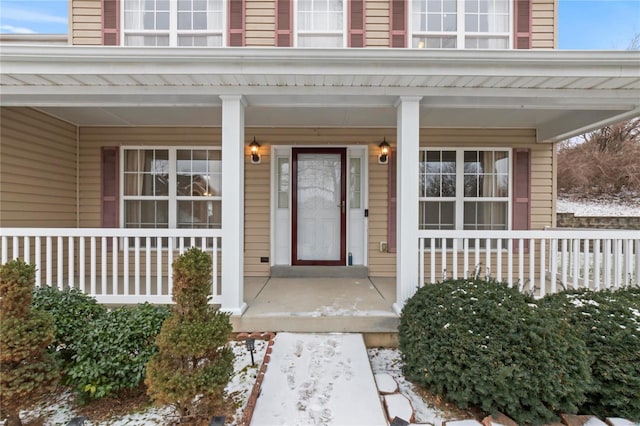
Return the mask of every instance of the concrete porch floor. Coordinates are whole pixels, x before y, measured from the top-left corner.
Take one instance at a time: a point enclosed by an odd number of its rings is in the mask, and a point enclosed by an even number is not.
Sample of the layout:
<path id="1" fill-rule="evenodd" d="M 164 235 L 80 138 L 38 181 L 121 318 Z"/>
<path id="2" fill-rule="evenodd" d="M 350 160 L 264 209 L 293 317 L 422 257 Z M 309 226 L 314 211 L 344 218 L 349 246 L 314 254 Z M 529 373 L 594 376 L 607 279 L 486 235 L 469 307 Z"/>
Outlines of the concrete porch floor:
<path id="1" fill-rule="evenodd" d="M 311 332 L 397 333 L 398 317 L 391 307 L 395 301 L 396 287 L 395 278 L 286 278 L 264 277 L 245 277 L 245 300 L 249 307 L 242 316 L 234 316 L 230 318 L 235 332 L 266 331 Z"/>

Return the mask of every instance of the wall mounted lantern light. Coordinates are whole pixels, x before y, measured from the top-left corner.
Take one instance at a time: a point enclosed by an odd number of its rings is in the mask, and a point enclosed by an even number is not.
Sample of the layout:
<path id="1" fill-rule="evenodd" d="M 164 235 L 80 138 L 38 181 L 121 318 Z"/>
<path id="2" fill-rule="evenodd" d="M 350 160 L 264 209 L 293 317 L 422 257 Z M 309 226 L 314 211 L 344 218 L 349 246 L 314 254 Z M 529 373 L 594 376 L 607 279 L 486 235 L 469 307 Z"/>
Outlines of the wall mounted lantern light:
<path id="1" fill-rule="evenodd" d="M 259 151 L 260 145 L 256 142 L 255 135 L 252 142 L 249 146 L 251 151 L 251 163 L 254 164 L 260 164 L 261 160 L 261 156 L 259 155 Z"/>
<path id="2" fill-rule="evenodd" d="M 381 164 L 388 164 L 388 162 L 390 146 L 386 141 L 386 136 L 383 141 L 379 144 L 380 152 L 378 159 L 378 163 Z"/>

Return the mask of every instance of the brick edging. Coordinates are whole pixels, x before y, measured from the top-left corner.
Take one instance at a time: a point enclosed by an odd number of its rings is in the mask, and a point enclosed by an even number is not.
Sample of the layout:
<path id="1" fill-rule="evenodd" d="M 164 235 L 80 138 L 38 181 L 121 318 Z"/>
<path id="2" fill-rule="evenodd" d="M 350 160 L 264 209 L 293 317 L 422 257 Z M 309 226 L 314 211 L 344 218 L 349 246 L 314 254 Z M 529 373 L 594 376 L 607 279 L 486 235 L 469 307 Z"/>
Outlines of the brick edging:
<path id="1" fill-rule="evenodd" d="M 261 365 L 259 369 L 250 395 L 244 410 L 242 418 L 239 423 L 239 426 L 249 426 L 254 412 L 258 397 L 259 397 L 264 376 L 266 374 L 267 366 L 270 360 L 270 356 L 274 342 L 275 333 L 271 332 L 253 332 L 251 333 L 240 333 L 236 336 L 236 340 L 245 340 L 251 338 L 268 341 L 267 348 Z"/>

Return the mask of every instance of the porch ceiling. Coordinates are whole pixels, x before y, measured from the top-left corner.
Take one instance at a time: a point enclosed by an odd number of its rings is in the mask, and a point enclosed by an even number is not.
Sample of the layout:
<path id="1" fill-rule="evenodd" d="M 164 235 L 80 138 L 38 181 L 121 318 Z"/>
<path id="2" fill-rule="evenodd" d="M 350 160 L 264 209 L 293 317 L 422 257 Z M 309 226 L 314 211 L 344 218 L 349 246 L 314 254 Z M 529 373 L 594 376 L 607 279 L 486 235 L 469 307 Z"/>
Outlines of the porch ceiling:
<path id="1" fill-rule="evenodd" d="M 640 52 L 504 51 L 470 51 L 444 50 L 233 48 L 150 48 L 3 45 L 1 50 L 0 105 L 34 107 L 81 126 L 104 125 L 174 125 L 219 126 L 221 118 L 220 95 L 241 94 L 247 98 L 246 126 L 346 126 L 391 127 L 396 125 L 395 103 L 399 96 L 421 96 L 421 127 L 503 127 L 536 128 L 539 141 L 556 141 L 616 121 L 640 115 Z"/>

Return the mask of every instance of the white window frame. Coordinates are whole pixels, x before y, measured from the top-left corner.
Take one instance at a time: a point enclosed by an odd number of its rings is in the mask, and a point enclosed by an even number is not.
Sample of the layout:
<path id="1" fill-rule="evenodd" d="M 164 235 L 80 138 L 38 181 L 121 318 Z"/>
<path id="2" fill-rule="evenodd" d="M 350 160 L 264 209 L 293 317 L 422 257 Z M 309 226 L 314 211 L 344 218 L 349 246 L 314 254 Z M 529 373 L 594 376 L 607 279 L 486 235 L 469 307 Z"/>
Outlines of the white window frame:
<path id="1" fill-rule="evenodd" d="M 460 231 L 464 230 L 464 203 L 476 201 L 491 202 L 504 202 L 507 198 L 507 230 L 512 230 L 512 215 L 513 173 L 513 151 L 511 148 L 489 147 L 467 147 L 463 148 L 453 147 L 421 147 L 420 152 L 419 161 L 421 161 L 423 152 L 434 151 L 454 151 L 456 154 L 456 192 L 455 197 L 423 197 L 419 194 L 419 203 L 426 202 L 451 201 L 455 201 L 454 216 L 454 230 Z M 508 153 L 508 193 L 506 197 L 466 197 L 464 194 L 464 151 L 499 151 Z"/>
<path id="2" fill-rule="evenodd" d="M 509 16 L 508 31 L 499 33 L 493 32 L 466 32 L 465 25 L 465 0 L 457 0 L 457 30 L 454 32 L 447 32 L 443 31 L 437 32 L 422 32 L 414 31 L 413 26 L 413 2 L 416 0 L 408 0 L 408 20 L 408 47 L 417 49 L 427 47 L 413 47 L 413 42 L 414 36 L 429 37 L 456 37 L 456 49 L 476 49 L 466 47 L 466 37 L 482 38 L 501 37 L 508 36 L 506 49 L 499 50 L 510 50 L 514 49 L 513 45 L 514 41 L 514 1 L 508 1 L 508 12 Z M 429 0 L 419 0 L 425 2 Z"/>
<path id="3" fill-rule="evenodd" d="M 342 31 L 303 31 L 302 34 L 307 35 L 342 35 L 342 47 L 346 49 L 348 40 L 347 28 L 348 8 L 348 0 L 342 0 L 343 8 Z M 301 33 L 299 29 L 298 8 L 298 1 L 293 1 L 293 29 L 294 33 L 293 42 L 294 47 L 299 47 L 298 35 Z"/>
<path id="4" fill-rule="evenodd" d="M 169 35 L 169 43 L 168 47 L 174 47 L 178 46 L 178 35 L 200 35 L 204 36 L 211 35 L 221 35 L 221 47 L 227 46 L 228 14 L 228 0 L 223 0 L 222 13 L 222 27 L 219 31 L 205 30 L 178 30 L 178 0 L 169 0 L 170 13 L 169 14 L 169 30 L 152 30 L 138 29 L 128 30 L 125 26 L 125 5 L 127 0 L 122 0 L 120 15 L 121 41 L 120 42 L 122 46 L 131 46 L 126 44 L 126 36 L 131 35 L 148 36 Z M 179 46 L 182 47 L 215 47 L 213 46 Z M 154 47 L 152 46 L 138 46 L 141 47 Z"/>
<path id="5" fill-rule="evenodd" d="M 176 194 L 177 190 L 177 174 L 176 163 L 178 150 L 212 150 L 221 151 L 221 147 L 217 146 L 152 146 L 120 146 L 120 154 L 119 189 L 120 200 L 119 205 L 120 216 L 119 221 L 120 228 L 125 228 L 125 215 L 126 217 L 125 204 L 126 200 L 168 200 L 168 229 L 177 229 L 177 211 L 178 201 L 187 201 L 191 200 L 202 201 L 218 201 L 222 202 L 222 194 L 216 196 L 200 197 L 179 196 Z M 125 196 L 125 154 L 127 150 L 168 150 L 169 176 L 168 196 Z"/>

